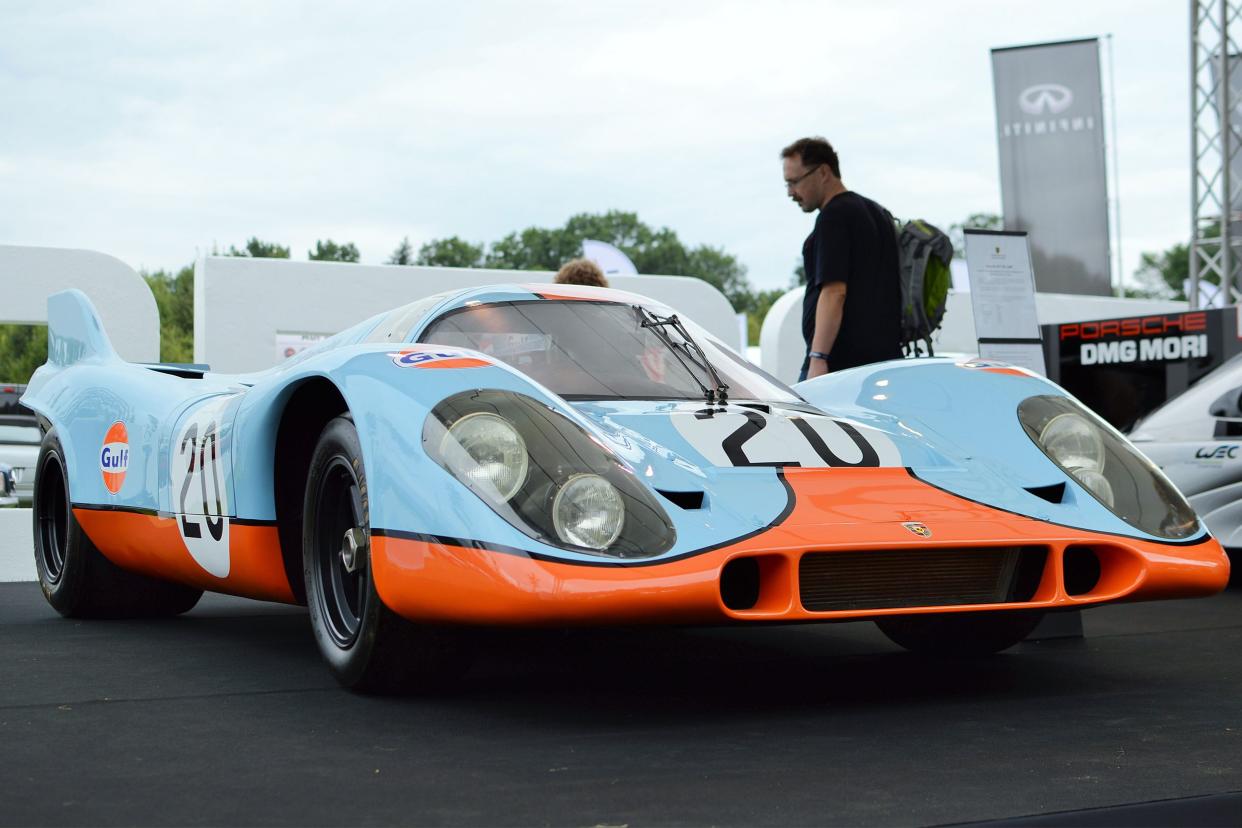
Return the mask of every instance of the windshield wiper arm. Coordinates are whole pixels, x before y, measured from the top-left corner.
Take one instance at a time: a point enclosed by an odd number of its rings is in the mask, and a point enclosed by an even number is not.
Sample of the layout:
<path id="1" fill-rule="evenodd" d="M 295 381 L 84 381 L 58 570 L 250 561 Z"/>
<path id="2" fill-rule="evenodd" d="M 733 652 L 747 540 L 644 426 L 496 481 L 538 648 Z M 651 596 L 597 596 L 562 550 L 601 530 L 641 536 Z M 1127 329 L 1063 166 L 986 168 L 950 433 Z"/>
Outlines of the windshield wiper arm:
<path id="1" fill-rule="evenodd" d="M 708 404 L 726 404 L 729 387 L 722 379 L 703 350 L 694 339 L 676 314 L 672 314 L 666 317 L 660 316 L 640 306 L 635 306 L 639 312 L 642 327 L 651 329 L 674 353 L 703 391 Z M 699 367 L 703 368 L 713 383 L 714 388 L 708 388 L 685 363 L 679 353 L 682 348 Z M 661 328 L 670 327 L 682 337 L 681 348 Z M 698 360 L 694 359 L 697 352 Z"/>

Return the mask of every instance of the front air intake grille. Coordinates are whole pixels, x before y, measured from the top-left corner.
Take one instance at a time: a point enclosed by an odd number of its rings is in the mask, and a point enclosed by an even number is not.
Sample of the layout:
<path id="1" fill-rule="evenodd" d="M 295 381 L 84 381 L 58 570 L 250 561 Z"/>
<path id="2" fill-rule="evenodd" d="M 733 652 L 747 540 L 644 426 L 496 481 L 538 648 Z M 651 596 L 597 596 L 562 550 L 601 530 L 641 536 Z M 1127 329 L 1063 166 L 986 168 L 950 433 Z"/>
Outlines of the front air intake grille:
<path id="1" fill-rule="evenodd" d="M 1029 600 L 1034 590 L 1031 575 L 1042 571 L 1046 549 L 1018 547 L 955 548 L 924 548 L 820 553 L 808 553 L 802 557 L 799 569 L 799 587 L 802 606 L 809 611 L 837 611 L 945 606 Z"/>

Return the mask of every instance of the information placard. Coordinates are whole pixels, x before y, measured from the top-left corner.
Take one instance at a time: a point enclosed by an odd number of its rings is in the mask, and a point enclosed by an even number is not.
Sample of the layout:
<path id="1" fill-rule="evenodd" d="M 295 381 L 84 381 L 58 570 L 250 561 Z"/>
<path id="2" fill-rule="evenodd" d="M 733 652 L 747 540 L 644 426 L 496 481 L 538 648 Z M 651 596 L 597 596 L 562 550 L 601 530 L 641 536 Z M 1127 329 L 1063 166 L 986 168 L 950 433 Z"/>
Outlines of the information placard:
<path id="1" fill-rule="evenodd" d="M 966 229 L 965 234 L 966 261 L 971 288 L 972 308 L 980 357 L 1008 362 L 1047 375 L 1035 302 L 1035 283 L 1028 240 L 1025 231 L 993 231 Z"/>

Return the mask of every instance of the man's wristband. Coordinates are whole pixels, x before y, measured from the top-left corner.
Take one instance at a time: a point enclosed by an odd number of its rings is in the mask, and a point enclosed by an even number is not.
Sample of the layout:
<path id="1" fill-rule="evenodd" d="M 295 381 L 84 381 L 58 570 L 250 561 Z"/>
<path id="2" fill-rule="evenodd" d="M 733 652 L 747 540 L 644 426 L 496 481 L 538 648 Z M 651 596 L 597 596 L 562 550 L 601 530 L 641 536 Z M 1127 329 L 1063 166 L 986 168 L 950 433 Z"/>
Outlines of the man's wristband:
<path id="1" fill-rule="evenodd" d="M 808 355 L 810 359 L 819 359 L 827 362 L 829 357 L 827 353 L 816 351 L 810 351 Z"/>

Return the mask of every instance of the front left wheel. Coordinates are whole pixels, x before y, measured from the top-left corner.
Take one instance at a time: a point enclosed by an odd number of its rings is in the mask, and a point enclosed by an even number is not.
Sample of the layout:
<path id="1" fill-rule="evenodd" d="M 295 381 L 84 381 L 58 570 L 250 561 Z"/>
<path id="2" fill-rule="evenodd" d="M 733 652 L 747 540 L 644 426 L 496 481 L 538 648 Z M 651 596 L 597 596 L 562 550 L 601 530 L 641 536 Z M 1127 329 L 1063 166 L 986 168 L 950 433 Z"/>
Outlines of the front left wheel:
<path id="1" fill-rule="evenodd" d="M 461 637 L 449 631 L 412 624 L 387 609 L 376 591 L 371 567 L 369 501 L 366 474 L 356 428 L 348 414 L 332 419 L 321 433 L 310 463 L 303 513 L 303 574 L 313 631 L 318 647 L 334 676 L 343 687 L 360 692 L 428 691 L 442 688 L 463 673 L 470 662 Z"/>

